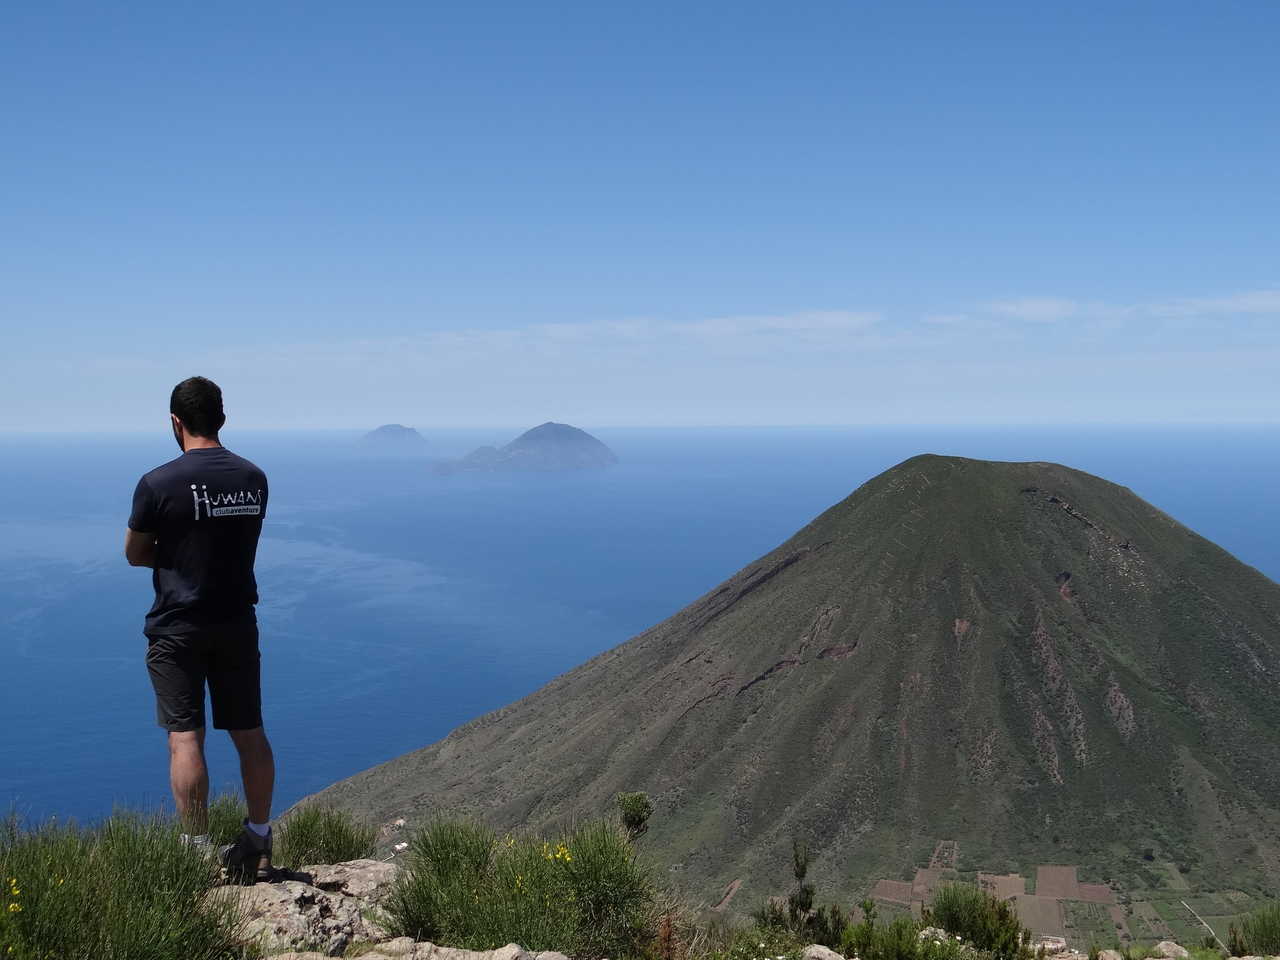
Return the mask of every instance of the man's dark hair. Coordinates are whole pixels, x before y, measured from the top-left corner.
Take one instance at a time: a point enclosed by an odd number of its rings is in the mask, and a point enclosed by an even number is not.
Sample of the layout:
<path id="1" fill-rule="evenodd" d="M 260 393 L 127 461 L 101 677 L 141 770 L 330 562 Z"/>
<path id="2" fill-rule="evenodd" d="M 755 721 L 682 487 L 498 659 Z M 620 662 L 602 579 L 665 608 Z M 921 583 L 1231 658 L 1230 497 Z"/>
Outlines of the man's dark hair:
<path id="1" fill-rule="evenodd" d="M 182 381 L 173 388 L 170 403 L 170 412 L 180 420 L 188 432 L 198 437 L 215 438 L 225 422 L 221 389 L 212 381 L 204 377 L 196 376 Z"/>

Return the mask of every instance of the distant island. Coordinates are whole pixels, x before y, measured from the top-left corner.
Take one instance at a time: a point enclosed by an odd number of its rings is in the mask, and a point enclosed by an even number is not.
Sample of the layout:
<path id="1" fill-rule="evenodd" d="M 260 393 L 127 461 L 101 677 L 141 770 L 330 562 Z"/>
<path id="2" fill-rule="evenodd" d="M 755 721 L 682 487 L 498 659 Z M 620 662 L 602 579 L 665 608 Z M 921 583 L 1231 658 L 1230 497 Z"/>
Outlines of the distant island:
<path id="1" fill-rule="evenodd" d="M 437 465 L 436 471 L 445 474 L 469 471 L 514 472 L 548 472 L 604 468 L 616 464 L 618 459 L 611 449 L 602 442 L 581 429 L 563 423 L 547 422 L 527 431 L 503 447 L 482 446 L 461 459 Z"/>
<path id="2" fill-rule="evenodd" d="M 386 450 L 415 450 L 426 446 L 427 442 L 416 429 L 400 424 L 393 423 L 382 425 L 364 435 L 362 441 L 365 445 Z"/>

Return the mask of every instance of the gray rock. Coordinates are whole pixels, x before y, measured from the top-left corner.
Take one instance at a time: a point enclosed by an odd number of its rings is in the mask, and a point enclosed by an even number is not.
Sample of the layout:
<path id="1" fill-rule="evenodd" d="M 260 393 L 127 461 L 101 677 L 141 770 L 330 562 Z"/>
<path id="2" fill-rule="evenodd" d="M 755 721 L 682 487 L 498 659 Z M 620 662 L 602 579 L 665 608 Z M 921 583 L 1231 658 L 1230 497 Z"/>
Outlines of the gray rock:
<path id="1" fill-rule="evenodd" d="M 533 956 L 525 951 L 518 944 L 512 944 L 490 951 L 474 951 L 457 948 L 443 947 L 427 942 L 422 942 L 415 945 L 414 952 L 408 956 L 413 960 L 533 960 Z"/>
<path id="2" fill-rule="evenodd" d="M 370 906 L 361 911 L 361 926 L 357 933 L 357 939 L 375 943 L 380 943 L 392 940 L 389 926 L 390 920 L 383 909 L 379 906 Z"/>
<path id="3" fill-rule="evenodd" d="M 261 883 L 248 887 L 230 886 L 214 889 L 206 896 L 221 900 L 232 899 L 237 901 L 246 919 L 242 939 L 259 943 L 267 955 L 291 951 L 313 951 L 325 956 L 341 956 L 361 929 L 360 902 L 354 898 L 328 893 L 294 879 L 276 883 Z"/>
<path id="4" fill-rule="evenodd" d="M 308 875 L 310 884 L 327 892 L 334 892 L 361 899 L 370 904 L 381 903 L 389 892 L 399 872 L 397 864 L 370 859 L 360 859 L 332 865 L 321 865 L 305 866 L 299 871 L 299 875 Z"/>
<path id="5" fill-rule="evenodd" d="M 1124 956 L 1120 951 L 1107 949 L 1109 950 L 1100 950 L 1098 960 L 1124 960 Z"/>
<path id="6" fill-rule="evenodd" d="M 844 960 L 841 954 L 824 946 L 812 944 L 805 948 L 802 954 L 802 960 Z"/>
<path id="7" fill-rule="evenodd" d="M 361 954 L 362 960 L 536 960 L 534 955 L 528 953 L 514 943 L 492 951 L 473 951 L 457 948 L 444 947 L 428 942 L 414 942 L 411 938 L 403 937 L 377 944 L 372 951 Z M 268 951 L 268 960 L 317 960 L 334 954 L 311 952 L 291 952 L 280 954 L 273 954 Z M 547 960 L 565 955 L 551 952 L 535 955 Z"/>
<path id="8" fill-rule="evenodd" d="M 1176 943 L 1171 941 L 1161 941 L 1154 949 L 1157 957 L 1165 958 L 1165 960 L 1186 960 L 1190 953 L 1184 948 Z"/>
<path id="9" fill-rule="evenodd" d="M 538 960 L 570 960 L 565 954 L 554 951 L 541 951 L 533 955 Z"/>

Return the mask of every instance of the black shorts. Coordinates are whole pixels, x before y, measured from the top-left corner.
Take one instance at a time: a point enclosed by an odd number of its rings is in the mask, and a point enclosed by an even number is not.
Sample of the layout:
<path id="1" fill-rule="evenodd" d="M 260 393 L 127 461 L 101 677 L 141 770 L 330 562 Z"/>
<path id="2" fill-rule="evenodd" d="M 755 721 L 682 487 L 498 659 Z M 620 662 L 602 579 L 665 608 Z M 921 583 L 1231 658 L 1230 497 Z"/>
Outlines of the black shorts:
<path id="1" fill-rule="evenodd" d="M 205 727 L 205 684 L 207 680 L 212 704 L 213 727 L 225 730 L 246 730 L 262 726 L 260 676 L 260 659 L 257 624 L 251 623 L 208 628 L 196 633 L 179 636 L 149 636 L 146 663 L 156 695 L 158 724 L 170 732 L 192 731 Z"/>

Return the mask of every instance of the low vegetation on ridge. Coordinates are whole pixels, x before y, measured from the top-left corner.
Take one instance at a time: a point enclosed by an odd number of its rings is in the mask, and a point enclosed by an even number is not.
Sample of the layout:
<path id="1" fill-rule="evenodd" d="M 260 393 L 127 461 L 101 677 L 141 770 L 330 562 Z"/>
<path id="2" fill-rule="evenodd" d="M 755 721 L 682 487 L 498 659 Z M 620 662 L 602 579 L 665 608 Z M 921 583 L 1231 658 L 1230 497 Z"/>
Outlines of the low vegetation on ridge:
<path id="1" fill-rule="evenodd" d="M 881 918 L 873 901 L 864 901 L 857 919 L 822 898 L 808 874 L 808 850 L 802 843 L 793 843 L 794 886 L 788 895 L 766 899 L 748 924 L 735 926 L 716 911 L 696 912 L 665 890 L 641 839 L 653 807 L 642 793 L 617 796 L 617 817 L 581 823 L 557 835 L 504 834 L 467 820 L 436 818 L 410 834 L 391 893 L 383 905 L 391 934 L 471 949 L 492 949 L 515 941 L 529 950 L 558 950 L 580 960 L 799 960 L 806 946 L 816 943 L 858 960 L 1030 960 L 1040 957 L 1010 904 L 966 883 L 942 886 L 921 919 L 905 915 Z M 168 818 L 119 812 L 91 826 L 51 823 L 29 828 L 11 816 L 0 828 L 0 960 L 256 960 L 262 952 L 244 936 L 245 920 L 235 899 L 204 896 L 220 879 L 212 861 L 179 842 L 179 826 Z M 332 863 L 369 856 L 373 848 L 374 828 L 340 811 L 305 805 L 289 813 L 278 826 L 282 865 Z M 1244 918 L 1231 933 L 1233 955 L 1280 953 L 1280 904 L 1273 903 Z M 210 806 L 210 830 L 216 841 L 229 842 L 240 828 L 244 808 L 237 797 L 223 795 Z M 1219 960 L 1225 952 L 1205 947 L 1192 950 L 1191 960 Z M 1134 945 L 1121 952 L 1125 960 L 1141 960 L 1152 952 Z"/>

